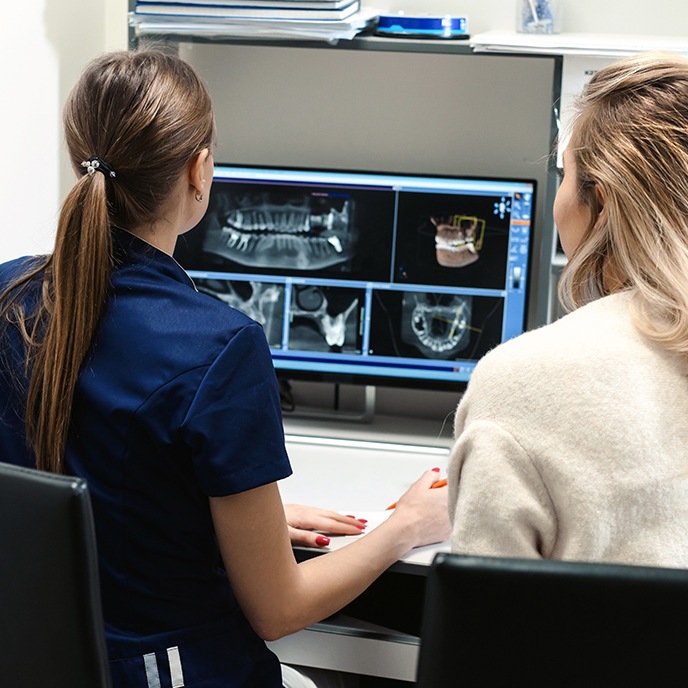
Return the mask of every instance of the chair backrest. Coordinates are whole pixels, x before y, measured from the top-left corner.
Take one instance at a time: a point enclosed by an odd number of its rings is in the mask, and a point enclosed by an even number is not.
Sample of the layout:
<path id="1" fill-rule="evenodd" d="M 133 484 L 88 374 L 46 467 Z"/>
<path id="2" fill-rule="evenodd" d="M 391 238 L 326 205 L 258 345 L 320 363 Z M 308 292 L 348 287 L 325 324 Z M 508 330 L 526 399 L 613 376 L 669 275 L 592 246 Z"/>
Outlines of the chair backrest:
<path id="1" fill-rule="evenodd" d="M 417 681 L 418 688 L 443 688 L 451 686 L 558 686 L 671 685 L 685 678 L 685 654 L 688 647 L 688 571 L 618 565 L 474 557 L 442 553 L 435 558 L 427 582 Z"/>
<path id="2" fill-rule="evenodd" d="M 19 688 L 44 686 L 54 688 L 106 688 L 110 686 L 101 607 L 92 512 L 86 484 L 77 478 L 60 476 L 0 463 L 0 685 Z"/>

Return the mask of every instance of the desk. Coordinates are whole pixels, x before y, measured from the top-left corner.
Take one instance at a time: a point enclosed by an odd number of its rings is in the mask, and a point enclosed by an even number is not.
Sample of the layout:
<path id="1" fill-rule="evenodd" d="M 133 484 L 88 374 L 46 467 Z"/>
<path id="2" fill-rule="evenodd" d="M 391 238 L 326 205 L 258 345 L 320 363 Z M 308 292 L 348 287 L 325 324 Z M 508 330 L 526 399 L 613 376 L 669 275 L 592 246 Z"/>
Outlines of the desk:
<path id="1" fill-rule="evenodd" d="M 282 662 L 409 682 L 415 681 L 426 570 L 436 552 L 449 549 L 448 542 L 415 549 L 391 567 L 363 594 L 335 616 L 297 633 L 270 644 Z M 326 437 L 305 433 L 305 427 L 298 428 L 301 434 L 291 434 L 287 426 L 287 446 L 295 474 L 279 484 L 285 503 L 305 503 L 332 509 L 367 519 L 371 530 L 390 514 L 384 510 L 425 470 L 437 466 L 445 473 L 451 440 L 411 434 L 403 437 L 403 442 L 384 441 L 390 438 L 373 428 L 361 429 L 345 437 Z M 322 550 L 295 548 L 295 556 L 299 560 L 322 555 Z M 331 538 L 330 550 L 339 549 L 358 536 Z"/>

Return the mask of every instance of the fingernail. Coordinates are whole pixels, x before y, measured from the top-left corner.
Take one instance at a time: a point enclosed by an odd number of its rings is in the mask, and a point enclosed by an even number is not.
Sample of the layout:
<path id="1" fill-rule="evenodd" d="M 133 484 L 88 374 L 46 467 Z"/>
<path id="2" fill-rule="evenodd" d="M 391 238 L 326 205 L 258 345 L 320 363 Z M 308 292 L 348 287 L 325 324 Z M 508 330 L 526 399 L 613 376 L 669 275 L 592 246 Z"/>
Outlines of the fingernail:
<path id="1" fill-rule="evenodd" d="M 440 472 L 440 468 L 438 467 L 434 467 L 436 468 L 432 468 L 432 471 L 436 472 Z"/>
<path id="2" fill-rule="evenodd" d="M 347 515 L 346 517 L 348 518 L 355 519 L 355 516 L 351 515 Z"/>
<path id="3" fill-rule="evenodd" d="M 368 522 L 366 519 L 358 519 L 359 522 L 365 524 Z"/>
<path id="4" fill-rule="evenodd" d="M 322 546 L 323 547 L 329 545 L 330 541 L 330 538 L 323 536 L 318 536 L 315 541 L 318 546 Z"/>

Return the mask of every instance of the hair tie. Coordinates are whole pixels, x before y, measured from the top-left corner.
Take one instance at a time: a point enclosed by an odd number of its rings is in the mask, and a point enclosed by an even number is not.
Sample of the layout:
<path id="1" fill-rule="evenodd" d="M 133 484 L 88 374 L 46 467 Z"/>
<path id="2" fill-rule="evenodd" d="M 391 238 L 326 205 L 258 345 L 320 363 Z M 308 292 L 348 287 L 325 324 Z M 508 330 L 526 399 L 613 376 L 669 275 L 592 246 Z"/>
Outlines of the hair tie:
<path id="1" fill-rule="evenodd" d="M 82 162 L 81 165 L 86 168 L 87 175 L 92 176 L 97 171 L 101 171 L 105 177 L 116 177 L 115 171 L 105 162 L 96 156 Z"/>

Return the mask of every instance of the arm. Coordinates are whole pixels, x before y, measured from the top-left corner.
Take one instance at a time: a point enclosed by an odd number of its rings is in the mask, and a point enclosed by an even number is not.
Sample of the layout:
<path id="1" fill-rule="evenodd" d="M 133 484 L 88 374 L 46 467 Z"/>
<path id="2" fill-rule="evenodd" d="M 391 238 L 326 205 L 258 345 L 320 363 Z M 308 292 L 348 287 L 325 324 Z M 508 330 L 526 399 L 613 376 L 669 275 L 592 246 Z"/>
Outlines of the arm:
<path id="1" fill-rule="evenodd" d="M 237 494 L 210 499 L 211 512 L 224 562 L 235 594 L 248 620 L 259 635 L 269 641 L 296 631 L 337 611 L 361 593 L 387 568 L 413 547 L 445 540 L 450 533 L 446 506 L 447 488 L 429 489 L 438 476 L 434 471 L 428 471 L 402 496 L 393 514 L 381 525 L 357 541 L 337 551 L 297 564 L 292 553 L 284 510 L 277 486 L 273 483 Z"/>
<path id="2" fill-rule="evenodd" d="M 357 519 L 353 516 L 342 515 L 336 512 L 310 506 L 295 504 L 284 504 L 284 508 L 291 544 L 312 547 L 326 547 L 329 543 L 329 539 L 322 534 L 326 533 L 336 535 L 359 535 L 365 528 L 365 521 Z"/>

